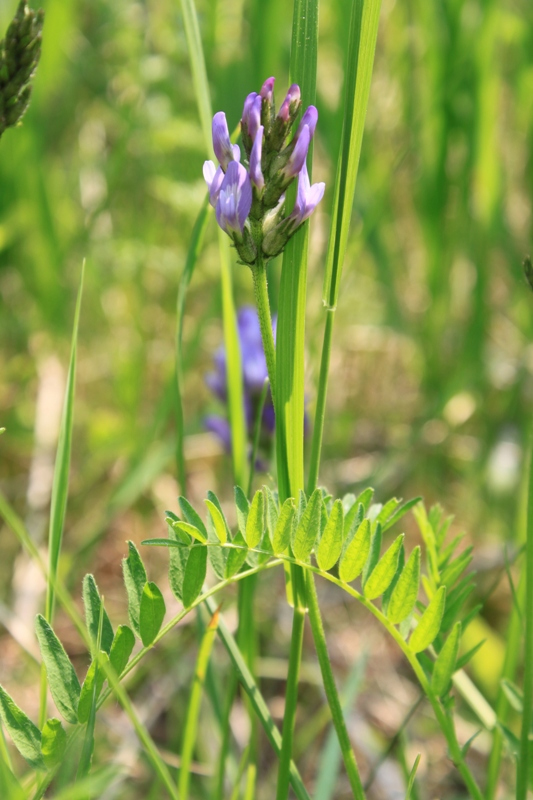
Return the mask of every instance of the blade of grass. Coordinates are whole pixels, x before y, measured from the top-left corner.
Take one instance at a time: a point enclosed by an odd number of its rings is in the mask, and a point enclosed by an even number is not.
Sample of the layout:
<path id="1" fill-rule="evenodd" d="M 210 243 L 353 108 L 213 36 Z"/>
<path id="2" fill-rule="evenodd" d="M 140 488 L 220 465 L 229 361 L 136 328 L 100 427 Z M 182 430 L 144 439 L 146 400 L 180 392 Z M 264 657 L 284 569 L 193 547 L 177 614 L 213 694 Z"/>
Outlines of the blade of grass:
<path id="1" fill-rule="evenodd" d="M 252 448 L 250 467 L 247 491 L 247 496 L 249 500 L 251 500 L 253 481 L 261 431 L 263 414 L 265 404 L 269 387 L 269 380 L 266 378 L 262 389 L 258 404 Z"/>
<path id="2" fill-rule="evenodd" d="M 187 800 L 189 796 L 190 774 L 190 767 L 192 760 L 197 733 L 201 699 L 208 664 L 215 639 L 218 625 L 219 613 L 217 608 L 211 619 L 203 636 L 198 655 L 194 676 L 193 687 L 190 696 L 187 714 L 185 722 L 178 787 L 181 800 Z"/>
<path id="3" fill-rule="evenodd" d="M 531 733 L 533 717 L 533 446 L 530 447 L 528 496 L 526 538 L 525 581 L 525 603 L 524 608 L 525 630 L 523 692 L 523 705 L 519 760 L 518 764 L 516 796 L 517 800 L 526 800 L 528 792 L 531 762 L 530 758 L 531 746 Z"/>
<path id="4" fill-rule="evenodd" d="M 380 12 L 381 0 L 354 0 L 352 7 L 348 53 L 345 71 L 344 118 L 340 151 L 338 157 L 330 236 L 327 257 L 323 299 L 326 315 L 326 322 L 324 334 L 308 481 L 308 494 L 312 492 L 317 484 L 322 444 L 333 326 L 351 219 L 367 107 L 370 89 Z"/>

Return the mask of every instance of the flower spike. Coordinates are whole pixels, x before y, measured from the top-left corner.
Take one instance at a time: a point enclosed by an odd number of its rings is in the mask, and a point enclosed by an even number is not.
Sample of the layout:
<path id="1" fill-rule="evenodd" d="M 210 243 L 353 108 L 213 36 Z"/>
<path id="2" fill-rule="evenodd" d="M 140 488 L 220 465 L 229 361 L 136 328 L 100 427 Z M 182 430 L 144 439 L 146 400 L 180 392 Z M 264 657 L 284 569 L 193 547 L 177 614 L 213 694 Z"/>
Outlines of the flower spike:
<path id="1" fill-rule="evenodd" d="M 224 172 L 226 171 L 230 162 L 235 161 L 240 161 L 240 150 L 238 146 L 231 144 L 226 118 L 224 112 L 218 112 L 214 115 L 212 125 L 213 147 L 216 156 Z"/>
<path id="2" fill-rule="evenodd" d="M 252 189 L 249 176 L 245 168 L 239 162 L 231 161 L 228 166 L 227 170 L 221 185 L 216 207 L 216 215 L 218 223 L 223 230 L 230 235 L 234 235 L 240 240 L 243 234 L 245 222 L 250 212 L 252 201 Z"/>

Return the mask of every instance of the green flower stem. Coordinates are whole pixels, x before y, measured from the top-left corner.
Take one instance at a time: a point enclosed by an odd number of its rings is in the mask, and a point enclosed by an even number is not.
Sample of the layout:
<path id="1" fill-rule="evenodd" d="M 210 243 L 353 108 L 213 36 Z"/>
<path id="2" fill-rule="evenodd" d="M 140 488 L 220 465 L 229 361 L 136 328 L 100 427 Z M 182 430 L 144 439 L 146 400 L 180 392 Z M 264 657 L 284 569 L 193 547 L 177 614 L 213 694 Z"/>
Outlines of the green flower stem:
<path id="1" fill-rule="evenodd" d="M 287 800 L 289 794 L 290 776 L 290 768 L 294 737 L 295 722 L 298 700 L 299 675 L 302 656 L 303 640 L 306 610 L 305 605 L 305 576 L 300 567 L 291 563 L 291 574 L 294 602 L 294 609 L 288 672 L 286 689 L 282 736 L 282 745 L 278 773 L 276 800 Z"/>
<path id="2" fill-rule="evenodd" d="M 517 779 L 516 800 L 526 800 L 528 791 L 530 764 L 530 734 L 533 718 L 533 445 L 531 449 L 529 472 L 526 541 L 525 586 L 525 604 L 524 609 L 525 631 L 523 692 L 523 707 Z"/>
<path id="3" fill-rule="evenodd" d="M 308 611 L 325 692 L 344 762 L 346 771 L 355 800 L 365 800 L 365 794 L 347 729 L 329 657 L 313 573 L 309 572 L 307 576 L 307 599 Z"/>
<path id="4" fill-rule="evenodd" d="M 256 262 L 252 269 L 254 292 L 261 332 L 271 389 L 274 408 L 276 408 L 276 395 L 275 391 L 276 369 L 276 355 L 268 293 L 268 289 L 266 273 L 266 266 L 261 256 L 259 254 Z"/>

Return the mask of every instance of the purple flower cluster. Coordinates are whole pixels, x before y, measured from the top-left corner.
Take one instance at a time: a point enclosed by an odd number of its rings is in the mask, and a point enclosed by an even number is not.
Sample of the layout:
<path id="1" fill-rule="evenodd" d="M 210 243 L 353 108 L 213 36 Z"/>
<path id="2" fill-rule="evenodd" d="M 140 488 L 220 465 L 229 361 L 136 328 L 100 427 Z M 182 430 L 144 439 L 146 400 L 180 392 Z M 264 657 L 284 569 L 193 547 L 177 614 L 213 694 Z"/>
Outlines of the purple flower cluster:
<path id="1" fill-rule="evenodd" d="M 246 422 L 250 440 L 256 423 L 260 397 L 267 374 L 267 368 L 257 313 L 253 307 L 242 307 L 237 314 L 238 332 L 241 352 Z M 227 402 L 227 374 L 225 349 L 221 347 L 214 356 L 214 371 L 206 375 L 206 383 L 215 395 L 223 402 Z M 263 411 L 260 443 L 264 449 L 268 449 L 274 430 L 275 419 L 273 402 L 269 391 Z M 231 451 L 231 433 L 228 419 L 218 415 L 210 415 L 205 420 L 206 427 L 219 437 L 227 451 Z M 273 330 L 275 336 L 276 322 L 274 317 Z"/>
<path id="2" fill-rule="evenodd" d="M 208 187 L 210 203 L 216 210 L 217 223 L 231 238 L 243 262 L 251 266 L 281 253 L 289 239 L 313 212 L 324 195 L 325 183 L 310 184 L 306 163 L 308 150 L 317 125 L 318 113 L 314 106 L 309 106 L 304 113 L 294 136 L 288 141 L 290 133 L 301 107 L 300 89 L 297 84 L 292 85 L 277 113 L 274 101 L 274 78 L 269 78 L 262 86 L 260 93 L 251 92 L 245 100 L 241 122 L 241 132 L 244 154 L 242 164 L 240 146 L 231 144 L 225 113 L 217 112 L 213 118 L 213 147 L 219 166 L 210 161 L 204 163 L 203 173 Z M 292 212 L 285 214 L 285 190 L 296 177 L 298 181 L 297 199 Z"/>

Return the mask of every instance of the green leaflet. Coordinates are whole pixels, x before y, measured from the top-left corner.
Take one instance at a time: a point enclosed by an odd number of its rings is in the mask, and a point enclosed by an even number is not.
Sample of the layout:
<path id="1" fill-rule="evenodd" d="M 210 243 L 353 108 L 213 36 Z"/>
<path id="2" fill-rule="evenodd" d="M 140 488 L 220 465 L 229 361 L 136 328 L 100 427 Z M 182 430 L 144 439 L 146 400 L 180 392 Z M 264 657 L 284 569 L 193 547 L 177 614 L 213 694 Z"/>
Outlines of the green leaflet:
<path id="1" fill-rule="evenodd" d="M 77 723 L 77 711 L 81 688 L 73 667 L 61 643 L 50 626 L 41 614 L 36 617 L 36 632 L 42 656 L 46 669 L 49 687 L 56 706 L 65 720 L 73 724 Z"/>
<path id="2" fill-rule="evenodd" d="M 66 751 L 67 739 L 66 733 L 59 719 L 52 718 L 47 721 L 43 727 L 41 738 L 41 751 L 45 765 L 50 769 L 60 763 Z"/>
<path id="3" fill-rule="evenodd" d="M 368 519 L 364 519 L 360 525 L 351 541 L 347 546 L 341 559 L 339 570 L 339 577 L 343 582 L 348 583 L 356 579 L 362 571 L 363 567 L 367 560 L 370 549 L 371 535 L 371 526 Z"/>
<path id="4" fill-rule="evenodd" d="M 500 681 L 502 689 L 510 704 L 518 713 L 522 714 L 524 706 L 523 698 L 524 698 L 522 690 L 511 681 L 505 678 Z"/>
<path id="5" fill-rule="evenodd" d="M 0 715 L 15 745 L 20 753 L 31 766 L 36 769 L 44 769 L 45 765 L 41 753 L 41 733 L 37 727 L 18 706 L 0 684 Z"/>
<path id="6" fill-rule="evenodd" d="M 262 490 L 257 490 L 254 496 L 249 511 L 246 526 L 245 539 L 248 547 L 253 548 L 257 547 L 262 540 L 264 529 L 264 498 Z"/>
<path id="7" fill-rule="evenodd" d="M 395 498 L 393 498 L 388 501 L 383 506 L 378 514 L 375 521 L 380 523 L 383 529 L 385 524 L 387 521 L 400 505 L 402 501 Z"/>
<path id="8" fill-rule="evenodd" d="M 97 656 L 90 665 L 81 689 L 77 712 L 78 720 L 81 724 L 88 722 L 93 701 L 93 692 L 96 701 L 98 699 L 105 680 L 105 672 Z M 107 652 L 101 651 L 100 655 L 100 659 L 109 660 Z"/>
<path id="9" fill-rule="evenodd" d="M 179 503 L 182 514 L 186 521 L 188 523 L 201 532 L 203 536 L 203 541 L 207 541 L 207 530 L 201 518 L 186 498 L 180 495 Z M 216 497 L 210 495 L 209 499 L 216 504 Z"/>
<path id="10" fill-rule="evenodd" d="M 421 501 L 421 497 L 416 497 L 406 502 L 398 507 L 388 518 L 383 525 L 383 531 L 385 532 L 404 516 L 407 512 L 415 506 Z"/>
<path id="11" fill-rule="evenodd" d="M 322 493 L 320 489 L 316 489 L 313 493 L 301 517 L 295 533 L 292 547 L 295 558 L 304 562 L 308 560 L 318 536 L 320 528 L 322 504 Z"/>
<path id="12" fill-rule="evenodd" d="M 420 547 L 416 546 L 412 552 L 398 580 L 390 598 L 387 610 L 387 617 L 394 624 L 398 624 L 408 617 L 414 607 L 418 595 L 420 575 L 420 562 L 421 554 Z"/>
<path id="13" fill-rule="evenodd" d="M 344 529 L 345 547 L 349 544 L 354 533 L 356 531 L 363 520 L 365 515 L 364 506 L 356 501 L 346 514 L 344 521 Z"/>
<path id="14" fill-rule="evenodd" d="M 396 570 L 393 578 L 387 589 L 383 594 L 381 606 L 383 614 L 387 615 L 390 598 L 394 589 L 405 566 L 405 550 L 403 542 L 402 544 L 399 553 Z"/>
<path id="15" fill-rule="evenodd" d="M 225 578 L 231 578 L 240 570 L 246 560 L 248 552 L 246 543 L 240 531 L 237 532 L 233 539 L 233 543 L 239 546 L 229 550 L 228 556 L 225 569 Z"/>
<path id="16" fill-rule="evenodd" d="M 272 544 L 274 554 L 281 554 L 285 553 L 289 546 L 292 538 L 296 517 L 296 508 L 293 498 L 288 498 L 284 503 L 282 507 L 274 529 Z"/>
<path id="17" fill-rule="evenodd" d="M 408 782 L 405 800 L 411 800 L 416 775 L 421 757 L 421 754 L 419 753 L 416 758 L 412 768 L 409 774 Z"/>
<path id="18" fill-rule="evenodd" d="M 128 613 L 131 626 L 138 637 L 140 637 L 139 617 L 141 600 L 144 587 L 147 580 L 146 572 L 142 560 L 134 543 L 128 540 L 129 555 L 122 561 L 124 581 L 128 598 Z"/>
<path id="19" fill-rule="evenodd" d="M 274 539 L 274 534 L 279 516 L 280 510 L 272 492 L 267 486 L 263 486 L 263 490 L 265 497 L 266 525 L 269 539 L 272 546 Z"/>
<path id="20" fill-rule="evenodd" d="M 189 552 L 189 547 L 168 546 L 169 554 L 169 581 L 171 589 L 174 595 L 178 600 L 182 601 L 182 591 L 184 575 Z M 168 531 L 169 541 L 180 541 L 178 537 L 186 535 L 173 529 L 169 524 Z"/>
<path id="21" fill-rule="evenodd" d="M 341 500 L 335 500 L 317 549 L 316 556 L 318 565 L 321 570 L 327 571 L 335 565 L 339 558 L 342 550 L 344 525 L 343 505 Z"/>
<path id="22" fill-rule="evenodd" d="M 397 568 L 400 550 L 403 544 L 404 534 L 400 534 L 394 541 L 374 568 L 368 577 L 364 585 L 364 595 L 371 600 L 380 596 L 388 587 L 394 578 Z"/>
<path id="23" fill-rule="evenodd" d="M 202 589 L 205 580 L 207 564 L 207 546 L 196 545 L 191 548 L 185 570 L 182 592 L 182 596 L 183 603 L 186 608 L 190 606 L 198 596 Z"/>
<path id="24" fill-rule="evenodd" d="M 355 502 L 355 505 L 362 504 L 365 515 L 368 511 L 374 494 L 374 488 L 368 487 L 358 496 Z"/>
<path id="25" fill-rule="evenodd" d="M 237 517 L 238 527 L 242 535 L 245 536 L 246 530 L 246 524 L 250 505 L 246 496 L 241 487 L 236 486 L 234 490 L 235 502 Z"/>
<path id="26" fill-rule="evenodd" d="M 371 537 L 370 548 L 368 556 L 364 566 L 361 581 L 363 589 L 364 589 L 367 580 L 373 571 L 379 560 L 382 540 L 382 532 L 380 523 L 375 522 L 372 526 L 373 532 Z"/>
<path id="27" fill-rule="evenodd" d="M 225 519 L 216 505 L 210 499 L 205 499 L 204 501 L 207 507 L 211 517 L 216 535 L 221 544 L 225 544 L 227 540 L 227 531 Z"/>
<path id="28" fill-rule="evenodd" d="M 10 800 L 27 800 L 28 796 L 25 790 L 24 790 L 4 759 L 0 757 L 0 797 Z"/>
<path id="29" fill-rule="evenodd" d="M 423 651 L 432 643 L 439 632 L 445 606 L 446 598 L 446 589 L 443 585 L 438 590 L 424 612 L 417 626 L 411 636 L 409 642 L 410 648 L 416 653 Z"/>
<path id="30" fill-rule="evenodd" d="M 119 625 L 114 638 L 109 655 L 109 661 L 119 678 L 127 664 L 133 649 L 135 642 L 135 638 L 131 629 L 125 625 Z"/>
<path id="31" fill-rule="evenodd" d="M 187 522 L 178 521 L 173 523 L 173 527 L 188 534 L 190 536 L 204 545 L 207 540 L 207 532 L 202 522 L 203 530 L 200 529 L 194 525 Z"/>
<path id="32" fill-rule="evenodd" d="M 461 623 L 457 622 L 454 627 L 443 646 L 438 656 L 434 665 L 431 681 L 431 687 L 437 696 L 441 697 L 445 695 L 448 690 L 452 676 L 455 671 L 458 652 L 461 634 Z"/>
<path id="33" fill-rule="evenodd" d="M 161 627 L 165 615 L 166 609 L 162 593 L 154 582 L 146 582 L 141 598 L 139 620 L 140 634 L 143 644 L 146 648 L 153 643 Z"/>
<path id="34" fill-rule="evenodd" d="M 100 613 L 102 604 L 100 595 L 93 575 L 88 574 L 83 578 L 82 594 L 85 612 L 86 625 L 94 645 L 96 646 L 99 625 Z M 102 634 L 101 645 L 103 650 L 109 654 L 114 636 L 113 629 L 107 613 L 104 608 L 103 613 Z"/>

